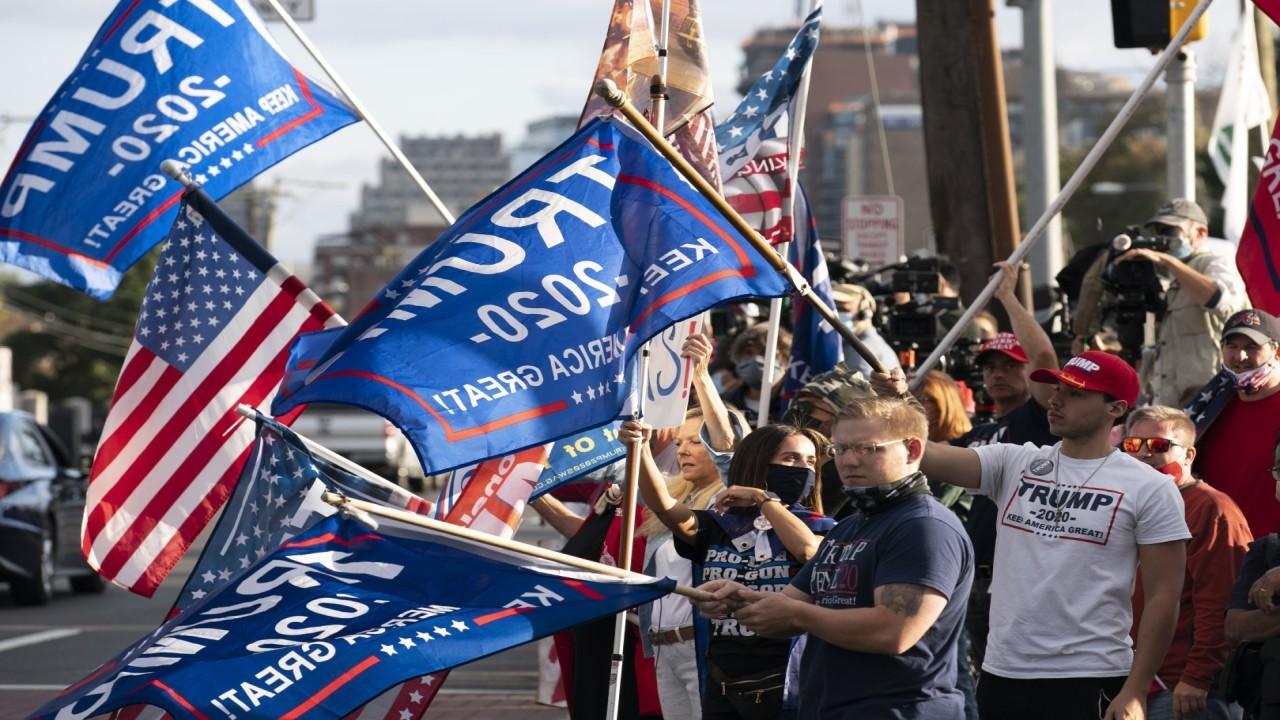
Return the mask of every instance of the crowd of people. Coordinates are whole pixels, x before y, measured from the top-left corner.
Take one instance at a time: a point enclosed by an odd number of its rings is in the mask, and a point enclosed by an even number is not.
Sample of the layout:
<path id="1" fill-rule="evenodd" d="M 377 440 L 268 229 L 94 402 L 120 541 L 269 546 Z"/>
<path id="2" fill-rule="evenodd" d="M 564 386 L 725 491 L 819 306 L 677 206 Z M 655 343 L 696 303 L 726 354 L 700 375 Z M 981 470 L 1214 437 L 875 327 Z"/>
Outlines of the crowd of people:
<path id="1" fill-rule="evenodd" d="M 842 319 L 885 369 L 883 373 L 846 347 L 847 363 L 811 379 L 791 398 L 781 393 L 789 351 L 785 330 L 776 355 L 768 356 L 763 323 L 717 339 L 695 334 L 683 347 L 694 368 L 694 400 L 680 428 L 656 431 L 637 419 L 622 423 L 619 439 L 641 445 L 634 567 L 702 589 L 710 599 L 695 603 L 674 594 L 639 610 L 631 631 L 622 716 L 682 718 L 1179 718 L 1280 718 L 1280 319 L 1250 307 L 1235 268 L 1205 250 L 1205 214 L 1191 201 L 1176 200 L 1157 210 L 1145 230 L 1168 241 L 1166 250 L 1135 249 L 1113 258 L 1098 252 L 1072 261 L 1081 272 L 1073 296 L 1090 306 L 1076 317 L 1074 355 L 1060 359 L 1052 339 L 1016 295 L 1017 268 L 999 262 L 997 300 L 1008 325 L 1001 333 L 990 316 L 972 328 L 987 418 L 975 418 L 974 385 L 935 370 L 917 379 L 901 366 L 884 330 L 875 328 L 877 298 L 862 285 L 836 284 L 833 295 Z M 1162 280 L 1166 307 L 1154 339 L 1134 368 L 1106 339 L 1104 265 L 1148 261 Z M 552 496 L 531 505 L 570 539 L 565 551 L 610 561 L 617 557 L 619 492 L 609 484 L 583 518 Z M 600 717 L 607 664 L 592 662 L 608 632 L 578 630 L 560 642 L 573 718 Z M 772 362 L 776 384 L 763 388 L 764 365 Z M 764 396 L 770 398 L 767 422 L 758 421 Z"/>

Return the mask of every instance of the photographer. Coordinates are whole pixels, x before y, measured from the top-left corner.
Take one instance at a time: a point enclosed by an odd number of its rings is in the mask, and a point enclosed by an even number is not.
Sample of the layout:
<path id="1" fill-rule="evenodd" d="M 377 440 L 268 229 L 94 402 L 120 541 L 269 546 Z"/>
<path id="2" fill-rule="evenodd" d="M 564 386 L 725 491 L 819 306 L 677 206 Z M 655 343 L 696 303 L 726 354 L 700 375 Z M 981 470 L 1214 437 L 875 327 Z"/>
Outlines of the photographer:
<path id="1" fill-rule="evenodd" d="M 1106 266 L 1145 261 L 1154 269 L 1164 292 L 1164 313 L 1158 324 L 1155 346 L 1143 349 L 1141 362 L 1142 402 L 1180 407 L 1210 377 L 1221 367 L 1216 341 L 1226 319 L 1233 313 L 1247 306 L 1243 283 L 1231 260 L 1209 252 L 1204 244 L 1208 234 L 1206 214 L 1195 202 L 1179 197 L 1161 207 L 1142 227 L 1142 231 L 1167 250 L 1161 251 L 1145 247 L 1133 248 L 1114 258 L 1108 253 L 1101 253 L 1084 278 L 1076 330 L 1077 339 L 1085 349 L 1092 346 L 1091 340 L 1101 328 L 1102 320 L 1091 308 L 1108 304 L 1105 300 L 1096 304 L 1091 300 L 1103 297 L 1102 284 Z"/>

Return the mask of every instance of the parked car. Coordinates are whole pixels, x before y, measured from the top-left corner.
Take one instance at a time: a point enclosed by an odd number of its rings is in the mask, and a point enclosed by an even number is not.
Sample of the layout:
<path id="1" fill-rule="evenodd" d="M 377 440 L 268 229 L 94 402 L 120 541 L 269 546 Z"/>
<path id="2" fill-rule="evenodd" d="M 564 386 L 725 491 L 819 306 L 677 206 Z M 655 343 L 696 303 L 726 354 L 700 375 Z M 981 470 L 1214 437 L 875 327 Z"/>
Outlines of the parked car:
<path id="1" fill-rule="evenodd" d="M 105 582 L 84 560 L 80 546 L 80 530 L 88 480 L 75 465 L 57 438 L 29 414 L 21 411 L 0 412 L 0 579 L 7 580 L 13 600 L 22 605 L 41 605 L 51 600 L 55 576 L 67 576 L 75 592 L 102 592 Z"/>

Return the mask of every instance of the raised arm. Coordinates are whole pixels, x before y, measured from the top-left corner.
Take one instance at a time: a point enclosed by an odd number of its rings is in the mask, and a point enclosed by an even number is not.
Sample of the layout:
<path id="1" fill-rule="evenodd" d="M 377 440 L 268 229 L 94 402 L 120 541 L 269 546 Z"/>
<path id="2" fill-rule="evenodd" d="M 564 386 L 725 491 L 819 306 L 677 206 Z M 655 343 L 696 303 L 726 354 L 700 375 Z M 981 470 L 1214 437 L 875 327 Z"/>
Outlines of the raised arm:
<path id="1" fill-rule="evenodd" d="M 625 447 L 639 439 L 641 448 L 638 492 L 648 511 L 656 515 L 671 531 L 674 537 L 686 543 L 692 543 L 698 528 L 697 517 L 690 509 L 670 495 L 665 480 L 655 463 L 647 441 L 650 428 L 642 422 L 628 419 L 619 426 L 618 437 Z"/>
<path id="2" fill-rule="evenodd" d="M 692 384 L 700 406 L 703 411 L 703 421 L 711 448 L 719 452 L 727 452 L 734 449 L 735 435 L 730 424 L 730 418 L 726 406 L 715 388 L 709 369 L 712 347 L 710 339 L 702 333 L 694 333 L 687 338 L 682 349 L 682 356 L 693 362 Z"/>
<path id="3" fill-rule="evenodd" d="M 1030 371 L 1041 369 L 1058 370 L 1058 364 L 1056 352 L 1049 337 L 1030 311 L 1022 305 L 1016 294 L 1017 270 L 1006 261 L 994 263 L 1002 277 L 994 296 L 1000 301 L 1006 312 L 1013 332 L 1028 357 Z M 1040 407 L 1047 407 L 1053 386 L 1045 383 L 1029 383 L 1031 393 Z"/>

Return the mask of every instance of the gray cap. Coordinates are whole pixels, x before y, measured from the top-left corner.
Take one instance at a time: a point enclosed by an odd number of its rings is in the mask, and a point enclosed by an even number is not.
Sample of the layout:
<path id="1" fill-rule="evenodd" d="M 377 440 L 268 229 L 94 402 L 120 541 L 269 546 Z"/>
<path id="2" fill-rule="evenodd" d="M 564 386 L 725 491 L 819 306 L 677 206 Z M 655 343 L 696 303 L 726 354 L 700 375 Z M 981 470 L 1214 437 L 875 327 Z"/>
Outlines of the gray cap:
<path id="1" fill-rule="evenodd" d="M 1274 342 L 1280 342 L 1280 320 L 1266 312 L 1255 309 L 1245 309 L 1234 314 L 1226 321 L 1222 334 L 1222 340 L 1233 334 L 1240 334 L 1244 335 L 1260 345 L 1264 345 Z"/>
<path id="2" fill-rule="evenodd" d="M 1208 219 L 1202 208 L 1194 201 L 1184 198 L 1175 198 L 1158 208 L 1152 218 L 1147 221 L 1146 225 L 1159 224 L 1176 226 L 1188 220 L 1204 226 L 1208 226 Z"/>

